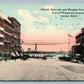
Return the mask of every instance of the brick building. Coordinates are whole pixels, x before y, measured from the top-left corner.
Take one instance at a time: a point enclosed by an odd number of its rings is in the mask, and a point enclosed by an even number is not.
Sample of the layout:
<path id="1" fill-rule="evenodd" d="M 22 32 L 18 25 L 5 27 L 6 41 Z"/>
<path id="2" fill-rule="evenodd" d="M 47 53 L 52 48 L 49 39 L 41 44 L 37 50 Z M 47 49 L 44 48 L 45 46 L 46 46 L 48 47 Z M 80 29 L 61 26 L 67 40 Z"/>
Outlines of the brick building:
<path id="1" fill-rule="evenodd" d="M 76 35 L 75 39 L 76 37 L 76 52 L 80 54 L 82 54 L 82 53 L 84 50 L 84 28 L 82 28 L 80 33 L 77 35 Z"/>
<path id="2" fill-rule="evenodd" d="M 9 57 L 9 55 L 8 55 L 10 51 L 20 51 L 21 50 L 20 41 L 20 31 L 21 27 L 20 29 L 21 26 L 19 22 L 13 17 L 8 17 L 5 15 L 0 11 L 0 15 L 1 13 L 0 18 L 0 52 L 2 55 L 0 56 L 4 56 L 4 59 L 8 59 Z"/>
<path id="3" fill-rule="evenodd" d="M 80 33 L 76 35 L 75 39 L 76 37 L 76 45 L 73 45 L 72 48 L 72 53 L 73 57 L 76 57 L 77 58 L 76 54 L 79 54 L 81 56 L 79 57 L 84 63 L 84 28 L 82 28 Z"/>

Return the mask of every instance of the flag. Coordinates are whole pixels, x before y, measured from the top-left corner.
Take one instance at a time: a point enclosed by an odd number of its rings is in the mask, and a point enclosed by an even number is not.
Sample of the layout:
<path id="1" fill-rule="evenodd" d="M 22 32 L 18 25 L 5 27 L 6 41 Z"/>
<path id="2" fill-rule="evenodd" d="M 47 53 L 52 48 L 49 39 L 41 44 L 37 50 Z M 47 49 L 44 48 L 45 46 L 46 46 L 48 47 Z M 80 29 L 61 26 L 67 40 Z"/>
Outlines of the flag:
<path id="1" fill-rule="evenodd" d="M 73 36 L 69 34 L 68 33 L 68 37 L 74 38 L 73 37 Z"/>

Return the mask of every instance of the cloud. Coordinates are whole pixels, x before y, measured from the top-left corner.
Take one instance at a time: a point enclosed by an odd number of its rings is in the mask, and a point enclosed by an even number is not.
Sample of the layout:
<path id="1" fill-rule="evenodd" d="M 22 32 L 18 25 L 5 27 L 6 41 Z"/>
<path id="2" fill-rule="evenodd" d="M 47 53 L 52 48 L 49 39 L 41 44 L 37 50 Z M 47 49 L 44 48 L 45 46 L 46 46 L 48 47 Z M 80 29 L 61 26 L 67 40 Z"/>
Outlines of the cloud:
<path id="1" fill-rule="evenodd" d="M 73 30 L 73 26 L 69 25 L 68 28 L 69 30 Z"/>
<path id="2" fill-rule="evenodd" d="M 40 13 L 36 10 L 32 11 L 36 14 L 38 14 Z"/>
<path id="3" fill-rule="evenodd" d="M 45 28 L 50 31 L 56 30 L 56 27 L 52 25 L 47 25 Z"/>
<path id="4" fill-rule="evenodd" d="M 44 22 L 44 23 L 48 21 L 48 19 L 45 17 L 40 15 L 39 16 L 35 17 L 27 10 L 20 9 L 16 11 L 18 12 L 18 15 L 20 17 L 20 21 L 22 25 L 21 26 L 23 27 L 21 28 L 22 32 L 24 32 L 24 35 L 28 36 L 28 35 L 37 35 L 41 33 L 43 29 L 42 29 L 42 27 L 40 27 L 40 25 L 38 25 L 39 22 Z M 39 29 L 37 29 L 37 25 Z M 37 24 L 34 23 L 37 22 Z M 38 30 L 40 31 L 38 32 Z M 25 30 L 25 29 L 27 29 Z M 40 32 L 40 33 L 39 32 Z"/>
<path id="5" fill-rule="evenodd" d="M 37 16 L 39 17 L 34 17 L 34 21 L 40 22 L 44 22 L 49 20 L 47 18 L 42 16 Z"/>
<path id="6" fill-rule="evenodd" d="M 35 22 L 44 22 L 49 20 L 45 17 L 43 16 L 38 16 L 36 17 L 32 16 L 32 15 L 28 10 L 20 9 L 18 10 L 17 11 L 19 16 L 23 19 L 23 23 L 33 24 Z"/>
<path id="7" fill-rule="evenodd" d="M 33 20 L 33 18 L 29 11 L 21 9 L 18 10 L 18 15 L 27 23 L 32 24 Z"/>
<path id="8" fill-rule="evenodd" d="M 46 17 L 39 15 L 36 17 L 31 14 L 28 10 L 19 9 L 18 11 L 17 9 L 18 16 L 20 17 L 20 21 L 22 25 L 21 26 L 21 30 L 23 33 L 21 37 L 27 39 L 28 39 L 29 36 L 38 36 L 42 34 L 43 35 L 45 34 L 41 31 L 44 31 L 42 26 L 41 28 L 40 25 L 37 24 L 40 22 L 44 23 L 48 21 L 48 19 Z M 39 29 L 37 29 L 38 26 Z M 35 22 L 36 22 L 36 23 L 35 24 Z M 46 32 L 45 33 L 46 35 Z"/>
<path id="9" fill-rule="evenodd" d="M 59 27 L 58 25 L 58 28 L 63 29 L 64 27 L 64 25 L 60 25 Z"/>
<path id="10" fill-rule="evenodd" d="M 64 32 L 61 30 L 59 29 L 61 28 L 56 28 L 56 26 L 49 24 L 50 23 L 46 22 L 50 20 L 46 17 L 38 14 L 38 16 L 36 17 L 31 14 L 28 10 L 19 9 L 20 10 L 17 10 L 19 18 L 20 16 L 20 21 L 22 25 L 22 28 L 21 29 L 23 33 L 22 36 L 22 38 L 29 39 L 29 38 L 32 39 L 37 39 L 35 38 L 39 39 L 38 36 L 40 37 L 47 37 L 45 38 L 52 36 L 53 38 L 60 35 L 60 33 Z M 46 25 L 42 25 L 44 26 L 36 24 L 35 22 L 39 22 L 46 23 Z M 38 25 L 38 29 L 37 27 Z M 43 38 L 39 38 L 41 39 Z"/>

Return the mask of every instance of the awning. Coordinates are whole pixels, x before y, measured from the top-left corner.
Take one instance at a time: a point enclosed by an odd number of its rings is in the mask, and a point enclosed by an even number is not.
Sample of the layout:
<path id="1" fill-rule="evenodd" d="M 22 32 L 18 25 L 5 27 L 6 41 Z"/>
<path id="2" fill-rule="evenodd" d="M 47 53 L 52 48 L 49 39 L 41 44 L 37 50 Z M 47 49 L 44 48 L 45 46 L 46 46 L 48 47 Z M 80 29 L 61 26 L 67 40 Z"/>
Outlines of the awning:
<path id="1" fill-rule="evenodd" d="M 12 51 L 11 55 L 15 57 L 16 56 Z"/>

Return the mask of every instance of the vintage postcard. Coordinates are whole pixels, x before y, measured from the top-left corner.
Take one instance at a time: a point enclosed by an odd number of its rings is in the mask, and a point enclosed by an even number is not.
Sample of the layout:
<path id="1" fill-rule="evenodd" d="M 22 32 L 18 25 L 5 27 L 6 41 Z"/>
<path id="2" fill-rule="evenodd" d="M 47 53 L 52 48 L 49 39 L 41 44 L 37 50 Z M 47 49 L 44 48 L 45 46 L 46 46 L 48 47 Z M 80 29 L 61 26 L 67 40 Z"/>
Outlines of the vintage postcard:
<path id="1" fill-rule="evenodd" d="M 12 81 L 84 81 L 84 5 L 82 2 L 72 3 L 56 2 L 56 0 L 54 2 L 48 1 L 33 0 L 29 1 L 29 2 L 25 0 L 20 1 L 14 1 L 7 0 L 9 1 L 0 0 L 0 81 L 7 81 L 5 80 Z"/>

